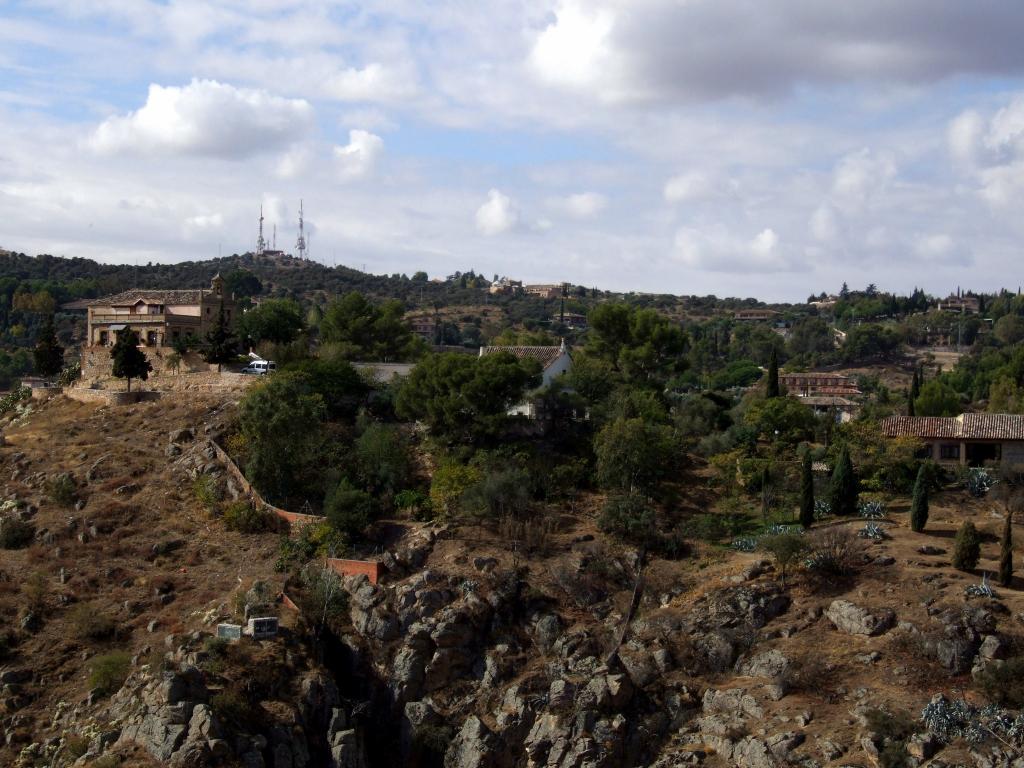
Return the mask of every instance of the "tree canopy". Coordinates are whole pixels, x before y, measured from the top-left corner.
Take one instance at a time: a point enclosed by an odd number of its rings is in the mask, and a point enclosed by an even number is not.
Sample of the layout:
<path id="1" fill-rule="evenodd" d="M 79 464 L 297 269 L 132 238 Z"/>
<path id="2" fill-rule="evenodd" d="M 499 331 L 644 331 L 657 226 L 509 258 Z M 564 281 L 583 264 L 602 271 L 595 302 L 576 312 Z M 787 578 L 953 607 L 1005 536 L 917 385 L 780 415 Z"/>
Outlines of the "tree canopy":
<path id="1" fill-rule="evenodd" d="M 296 301 L 289 299 L 267 299 L 241 315 L 238 324 L 238 336 L 252 346 L 264 340 L 275 344 L 288 344 L 295 340 L 304 329 L 302 309 Z"/>
<path id="2" fill-rule="evenodd" d="M 320 322 L 321 341 L 337 343 L 347 359 L 370 361 L 393 361 L 413 359 L 423 351 L 423 342 L 412 334 L 410 327 L 404 319 L 405 310 L 401 301 L 391 300 L 376 305 L 360 293 L 352 292 L 329 303 Z"/>
<path id="3" fill-rule="evenodd" d="M 131 379 L 136 378 L 145 381 L 152 370 L 152 366 L 143 351 L 138 347 L 139 343 L 138 337 L 135 331 L 126 329 L 118 333 L 110 353 L 112 361 L 112 372 L 115 377 L 126 379 L 127 389 L 130 393 Z"/>

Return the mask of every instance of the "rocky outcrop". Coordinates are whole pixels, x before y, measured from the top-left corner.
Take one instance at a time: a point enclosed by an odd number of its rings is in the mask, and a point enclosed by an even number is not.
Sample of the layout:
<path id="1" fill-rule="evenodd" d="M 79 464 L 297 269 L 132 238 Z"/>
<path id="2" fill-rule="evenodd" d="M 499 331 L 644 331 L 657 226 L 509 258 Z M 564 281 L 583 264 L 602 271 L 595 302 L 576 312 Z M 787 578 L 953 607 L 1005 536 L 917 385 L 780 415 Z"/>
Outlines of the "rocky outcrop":
<path id="1" fill-rule="evenodd" d="M 895 624 L 896 618 L 895 614 L 892 610 L 886 609 L 873 613 L 846 600 L 834 600 L 825 612 L 826 618 L 839 630 L 849 634 L 871 636 L 883 634 Z"/>

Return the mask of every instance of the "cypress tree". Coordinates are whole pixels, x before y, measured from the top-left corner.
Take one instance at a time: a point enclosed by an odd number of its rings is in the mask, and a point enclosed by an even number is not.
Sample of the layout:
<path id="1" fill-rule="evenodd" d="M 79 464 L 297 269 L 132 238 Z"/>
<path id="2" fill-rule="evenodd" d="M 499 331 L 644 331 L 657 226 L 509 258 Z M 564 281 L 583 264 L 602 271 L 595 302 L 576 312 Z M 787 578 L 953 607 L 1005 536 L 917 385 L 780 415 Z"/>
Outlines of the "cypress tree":
<path id="1" fill-rule="evenodd" d="M 915 416 L 915 400 L 920 396 L 921 378 L 920 368 L 915 367 L 912 379 L 910 390 L 908 396 L 908 416 Z"/>
<path id="2" fill-rule="evenodd" d="M 915 416 L 915 398 L 912 391 L 908 392 L 907 412 L 908 416 L 913 417 Z"/>
<path id="3" fill-rule="evenodd" d="M 130 329 L 124 329 L 118 333 L 115 343 L 111 349 L 110 353 L 112 361 L 112 372 L 115 377 L 127 379 L 127 391 L 130 391 L 130 385 L 132 377 L 146 381 L 152 366 L 143 351 L 138 348 L 139 340 L 136 332 Z"/>
<path id="4" fill-rule="evenodd" d="M 41 327 L 33 353 L 35 372 L 46 378 L 50 378 L 60 373 L 63 368 L 64 358 L 64 349 L 58 342 L 55 331 L 52 316 L 48 316 Z"/>
<path id="5" fill-rule="evenodd" d="M 1002 586 L 1006 587 L 1010 586 L 1013 576 L 1013 571 L 1012 552 L 1013 548 L 1012 533 L 1012 515 L 1007 509 L 1006 513 L 1003 532 L 1001 542 L 999 566 L 999 582 Z"/>
<path id="6" fill-rule="evenodd" d="M 808 449 L 804 454 L 802 463 L 801 480 L 800 522 L 803 527 L 809 529 L 814 523 L 814 500 L 813 473 L 811 455 Z"/>
<path id="7" fill-rule="evenodd" d="M 236 356 L 236 343 L 226 319 L 223 299 L 220 304 L 217 318 L 213 326 L 206 336 L 206 342 L 204 354 L 204 360 L 209 363 L 217 363 L 219 372 L 223 363 L 232 361 Z"/>
<path id="8" fill-rule="evenodd" d="M 773 345 L 771 352 L 769 363 L 766 396 L 768 398 L 776 398 L 780 396 L 777 351 Z"/>
<path id="9" fill-rule="evenodd" d="M 980 556 L 980 537 L 973 523 L 966 520 L 958 531 L 955 539 L 952 565 L 959 570 L 968 571 L 976 567 Z"/>
<path id="10" fill-rule="evenodd" d="M 833 514 L 841 516 L 851 516 L 857 514 L 859 497 L 858 482 L 849 453 L 848 447 L 844 445 L 842 449 L 830 482 L 830 503 Z"/>
<path id="11" fill-rule="evenodd" d="M 928 482 L 925 466 L 921 464 L 914 486 L 910 516 L 910 527 L 913 532 L 922 532 L 926 525 L 929 513 Z"/>

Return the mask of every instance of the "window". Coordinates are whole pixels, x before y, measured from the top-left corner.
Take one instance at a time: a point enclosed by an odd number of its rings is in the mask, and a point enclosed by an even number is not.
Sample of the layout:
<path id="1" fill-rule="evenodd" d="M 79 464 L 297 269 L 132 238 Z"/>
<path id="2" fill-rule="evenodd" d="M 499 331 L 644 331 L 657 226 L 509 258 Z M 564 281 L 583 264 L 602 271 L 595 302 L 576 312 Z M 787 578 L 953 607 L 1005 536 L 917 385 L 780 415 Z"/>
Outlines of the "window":
<path id="1" fill-rule="evenodd" d="M 106 346 L 109 342 L 109 333 L 106 331 L 100 331 L 99 338 L 99 344 Z"/>
<path id="2" fill-rule="evenodd" d="M 940 459 L 947 460 L 959 460 L 960 456 L 960 444 L 942 444 L 940 447 Z"/>

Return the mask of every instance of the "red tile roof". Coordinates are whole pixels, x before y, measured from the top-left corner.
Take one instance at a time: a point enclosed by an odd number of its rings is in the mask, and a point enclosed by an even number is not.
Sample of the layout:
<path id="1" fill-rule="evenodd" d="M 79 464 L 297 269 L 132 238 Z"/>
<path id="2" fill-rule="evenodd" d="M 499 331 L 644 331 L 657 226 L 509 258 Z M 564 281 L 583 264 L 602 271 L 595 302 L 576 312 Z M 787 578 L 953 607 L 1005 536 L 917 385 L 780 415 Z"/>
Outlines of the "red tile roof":
<path id="1" fill-rule="evenodd" d="M 115 295 L 96 299 L 89 302 L 89 306 L 105 307 L 110 306 L 129 306 L 141 301 L 150 304 L 179 305 L 197 305 L 201 303 L 203 295 L 210 292 L 202 289 L 168 290 L 132 289 Z"/>
<path id="2" fill-rule="evenodd" d="M 546 369 L 556 361 L 565 350 L 563 347 L 555 346 L 485 346 L 480 349 L 480 356 L 505 352 L 512 354 L 518 359 L 534 359 L 541 363 L 542 368 Z"/>
<path id="3" fill-rule="evenodd" d="M 910 436 L 933 439 L 988 440 L 1024 440 L 1024 415 L 975 413 L 969 413 L 954 417 L 915 417 L 897 416 L 888 418 L 882 421 L 881 426 L 882 433 L 887 437 Z"/>

